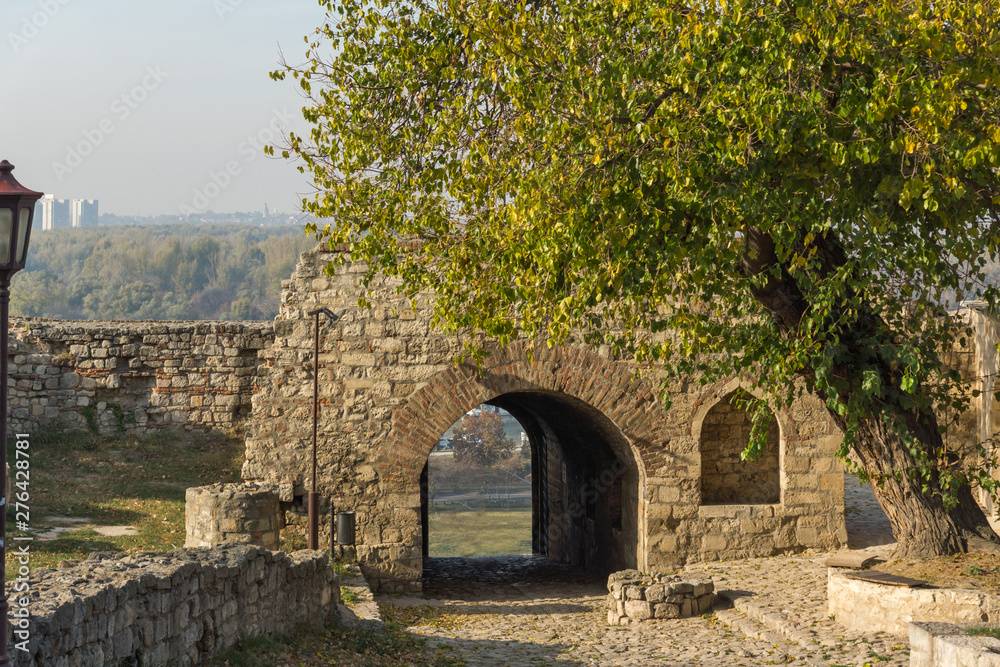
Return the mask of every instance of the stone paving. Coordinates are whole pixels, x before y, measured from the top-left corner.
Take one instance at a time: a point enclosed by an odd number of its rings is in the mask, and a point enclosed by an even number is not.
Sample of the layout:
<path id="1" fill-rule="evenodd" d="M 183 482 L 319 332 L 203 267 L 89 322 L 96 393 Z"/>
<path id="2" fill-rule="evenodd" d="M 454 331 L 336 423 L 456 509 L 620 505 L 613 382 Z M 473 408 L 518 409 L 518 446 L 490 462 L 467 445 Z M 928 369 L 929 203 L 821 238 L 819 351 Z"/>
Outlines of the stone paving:
<path id="1" fill-rule="evenodd" d="M 894 638 L 850 632 L 829 619 L 827 610 L 825 553 L 808 552 L 796 555 L 690 565 L 686 570 L 712 575 L 723 599 L 709 615 L 684 619 L 647 621 L 624 627 L 611 627 L 605 620 L 606 581 L 589 579 L 579 573 L 535 557 L 443 558 L 429 559 L 425 572 L 425 595 L 421 598 L 382 597 L 382 604 L 428 607 L 414 612 L 425 619 L 411 625 L 410 630 L 426 637 L 431 645 L 444 648 L 466 664 L 478 666 L 574 665 L 765 665 L 772 664 L 843 665 L 909 665 L 908 645 Z M 855 477 L 847 476 L 846 514 L 850 547 L 885 556 L 892 550 L 891 529 L 868 487 L 860 487 Z"/>

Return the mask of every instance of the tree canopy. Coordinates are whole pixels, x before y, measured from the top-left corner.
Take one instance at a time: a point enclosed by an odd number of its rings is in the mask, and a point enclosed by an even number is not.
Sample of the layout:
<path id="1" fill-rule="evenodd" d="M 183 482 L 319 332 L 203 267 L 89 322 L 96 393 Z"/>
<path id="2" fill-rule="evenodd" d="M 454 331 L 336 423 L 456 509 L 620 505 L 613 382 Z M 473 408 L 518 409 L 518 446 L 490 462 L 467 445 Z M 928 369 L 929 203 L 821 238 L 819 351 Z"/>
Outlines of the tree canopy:
<path id="1" fill-rule="evenodd" d="M 965 330 L 943 312 L 957 301 L 979 297 L 995 310 L 998 295 L 982 268 L 1000 252 L 1000 87 L 1000 20 L 991 3 L 965 0 L 768 0 L 658 1 L 346 0 L 324 3 L 329 19 L 309 44 L 306 65 L 276 71 L 273 78 L 295 77 L 312 102 L 303 111 L 314 127 L 308 136 L 293 136 L 283 155 L 301 159 L 319 189 L 302 207 L 330 224 L 312 230 L 368 262 L 371 271 L 401 278 L 406 292 L 433 291 L 437 324 L 447 330 L 474 332 L 469 352 L 480 352 L 479 340 L 509 341 L 520 336 L 559 345 L 574 330 L 672 374 L 714 379 L 733 373 L 762 388 L 774 405 L 787 405 L 803 384 L 822 398 L 845 436 L 841 454 L 855 453 L 872 479 L 903 547 L 935 552 L 964 549 L 969 538 L 996 539 L 968 494 L 971 482 L 996 490 L 987 472 L 951 466 L 933 411 L 965 406 L 957 375 L 940 366 L 939 349 L 967 342 Z M 763 445 L 761 428 L 749 454 Z"/>
<path id="2" fill-rule="evenodd" d="M 466 415 L 454 431 L 454 456 L 457 461 L 481 467 L 489 467 L 510 456 L 513 450 L 513 441 L 506 436 L 500 414 L 490 409 L 481 409 L 478 413 Z"/>

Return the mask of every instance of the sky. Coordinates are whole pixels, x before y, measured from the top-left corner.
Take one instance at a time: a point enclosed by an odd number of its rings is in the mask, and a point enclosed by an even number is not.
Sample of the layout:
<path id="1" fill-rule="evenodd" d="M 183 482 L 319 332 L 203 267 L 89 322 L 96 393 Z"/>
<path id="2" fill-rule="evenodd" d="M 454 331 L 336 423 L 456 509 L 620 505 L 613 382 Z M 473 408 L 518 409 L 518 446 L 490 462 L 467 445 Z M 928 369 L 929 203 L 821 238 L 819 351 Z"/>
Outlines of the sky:
<path id="1" fill-rule="evenodd" d="M 0 156 L 16 166 L 15 177 L 26 187 L 64 198 L 99 199 L 101 214 L 150 215 L 264 210 L 294 213 L 312 185 L 289 161 L 263 156 L 261 145 L 280 141 L 280 131 L 308 131 L 300 111 L 305 103 L 293 81 L 273 82 L 267 74 L 278 67 L 279 47 L 290 63 L 302 63 L 306 47 L 303 39 L 324 22 L 324 9 L 311 0 L 0 0 Z"/>

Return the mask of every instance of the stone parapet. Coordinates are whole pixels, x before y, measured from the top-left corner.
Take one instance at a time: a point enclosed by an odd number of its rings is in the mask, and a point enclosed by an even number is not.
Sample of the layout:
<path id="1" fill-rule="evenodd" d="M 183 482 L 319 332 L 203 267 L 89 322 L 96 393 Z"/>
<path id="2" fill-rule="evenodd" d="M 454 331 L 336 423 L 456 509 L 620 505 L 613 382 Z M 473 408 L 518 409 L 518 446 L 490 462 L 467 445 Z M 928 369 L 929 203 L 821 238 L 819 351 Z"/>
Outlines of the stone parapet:
<path id="1" fill-rule="evenodd" d="M 612 625 L 623 625 L 633 622 L 655 619 L 666 619 L 685 618 L 707 612 L 715 601 L 714 584 L 710 578 L 684 578 L 677 575 L 645 574 L 635 570 L 625 570 L 610 574 L 608 581 L 608 623 Z"/>
<path id="2" fill-rule="evenodd" d="M 233 646 L 242 637 L 287 632 L 303 624 L 320 629 L 338 613 L 339 583 L 323 552 L 303 551 L 287 554 L 249 545 L 214 549 L 182 549 L 167 553 L 146 552 L 133 556 L 94 554 L 86 561 L 61 569 L 40 568 L 33 570 L 27 604 L 15 598 L 16 605 L 29 608 L 31 618 L 11 624 L 10 653 L 16 667 L 43 665 L 54 667 L 110 665 L 195 665 Z"/>
<path id="3" fill-rule="evenodd" d="M 258 353 L 273 342 L 273 325 L 269 322 L 145 322 L 125 321 L 79 322 L 13 317 L 10 324 L 9 373 L 9 414 L 11 431 L 87 429 L 104 433 L 147 433 L 175 429 L 232 428 L 249 415 L 259 367 Z"/>
<path id="4" fill-rule="evenodd" d="M 1000 639 L 988 636 L 971 636 L 967 633 L 971 627 L 982 627 L 982 624 L 970 624 L 958 625 L 936 622 L 909 623 L 910 657 L 910 667 L 1000 667 Z"/>
<path id="5" fill-rule="evenodd" d="M 883 632 L 902 638 L 909 637 L 909 625 L 913 622 L 973 623 L 977 622 L 1000 623 L 1000 596 L 973 590 L 898 587 L 849 578 L 841 571 L 831 569 L 828 574 L 828 590 L 829 612 L 836 617 L 837 622 L 851 629 L 866 632 Z"/>

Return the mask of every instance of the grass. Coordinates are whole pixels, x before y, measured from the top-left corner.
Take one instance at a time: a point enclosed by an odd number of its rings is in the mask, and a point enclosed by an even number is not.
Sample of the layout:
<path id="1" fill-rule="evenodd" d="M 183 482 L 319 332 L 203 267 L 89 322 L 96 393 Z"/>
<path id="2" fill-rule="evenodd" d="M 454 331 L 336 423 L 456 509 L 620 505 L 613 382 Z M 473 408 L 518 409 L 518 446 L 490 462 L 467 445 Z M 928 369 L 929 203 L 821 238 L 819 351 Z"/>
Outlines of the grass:
<path id="1" fill-rule="evenodd" d="M 28 455 L 30 477 L 26 489 L 14 487 L 14 493 L 28 492 L 30 532 L 17 531 L 14 507 L 8 514 L 9 536 L 33 535 L 30 568 L 57 566 L 59 562 L 86 558 L 92 552 L 134 553 L 141 551 L 165 551 L 183 546 L 185 540 L 184 507 L 186 488 L 220 482 L 239 482 L 244 445 L 241 437 L 216 433 L 176 434 L 147 437 L 105 437 L 84 433 L 63 434 L 31 433 Z M 217 667 L 356 665 L 362 667 L 449 667 L 458 664 L 442 646 L 431 650 L 423 639 L 409 635 L 400 624 L 388 622 L 384 632 L 332 625 L 322 630 L 300 630 L 287 635 L 246 638 L 229 651 L 205 664 Z M 65 523 L 46 519 L 54 516 L 79 518 L 94 526 L 125 525 L 136 527 L 137 535 L 106 537 L 87 527 L 77 528 L 53 538 L 41 538 L 36 534 Z M 10 548 L 7 554 L 7 579 L 16 578 L 17 563 Z M 16 470 L 16 447 L 9 446 L 13 474 Z M 350 572 L 343 564 L 333 564 L 341 575 Z"/>
<path id="2" fill-rule="evenodd" d="M 448 654 L 447 649 L 439 645 L 433 650 L 428 647 L 425 639 L 415 637 L 405 632 L 399 624 L 390 622 L 385 625 L 384 631 L 370 628 L 345 628 L 335 624 L 321 631 L 301 630 L 285 636 L 248 638 L 239 642 L 234 648 L 205 663 L 209 667 L 272 667 L 283 666 L 310 667 L 324 665 L 349 665 L 361 667 L 450 667 L 461 664 Z"/>
<path id="3" fill-rule="evenodd" d="M 968 629 L 967 634 L 971 636 L 985 636 L 1000 639 L 1000 626 L 976 626 Z"/>
<path id="4" fill-rule="evenodd" d="M 531 533 L 532 516 L 530 506 L 507 510 L 463 509 L 435 510 L 429 516 L 429 553 L 430 557 L 455 556 L 463 557 L 526 554 L 532 554 Z"/>
<path id="5" fill-rule="evenodd" d="M 14 494 L 28 492 L 28 530 L 19 530 L 14 506 L 8 513 L 8 530 L 11 537 L 35 535 L 31 545 L 31 568 L 52 567 L 61 561 L 83 559 L 93 552 L 132 553 L 151 550 L 164 551 L 182 547 L 185 541 L 184 504 L 186 488 L 217 482 L 239 481 L 239 469 L 244 452 L 242 439 L 233 435 L 203 433 L 179 436 L 105 437 L 82 432 L 69 434 L 35 433 L 29 436 L 28 459 L 30 476 L 26 487 L 15 476 L 16 454 L 14 446 L 9 448 Z M 38 537 L 38 533 L 66 524 L 48 517 L 69 517 L 86 520 L 79 523 L 100 526 L 124 525 L 136 528 L 136 534 L 110 537 L 101 535 L 91 528 L 81 527 L 48 539 Z M 17 570 L 12 551 L 8 548 L 6 570 L 8 581 Z"/>

